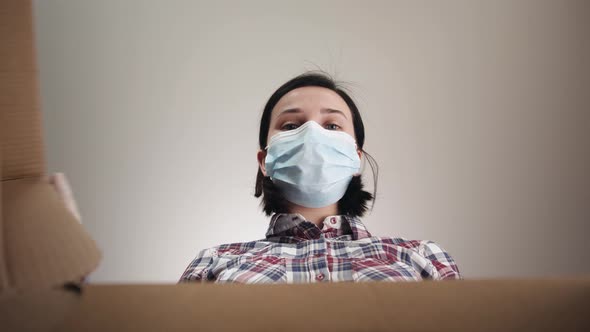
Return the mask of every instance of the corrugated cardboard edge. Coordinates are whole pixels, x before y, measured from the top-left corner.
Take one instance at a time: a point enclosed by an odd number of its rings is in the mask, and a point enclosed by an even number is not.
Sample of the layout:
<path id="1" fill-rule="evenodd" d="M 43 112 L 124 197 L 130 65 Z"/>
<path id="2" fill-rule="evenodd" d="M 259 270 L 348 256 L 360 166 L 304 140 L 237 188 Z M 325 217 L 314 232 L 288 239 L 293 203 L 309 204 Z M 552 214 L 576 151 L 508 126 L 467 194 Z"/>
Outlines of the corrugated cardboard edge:
<path id="1" fill-rule="evenodd" d="M 3 154 L 2 180 L 39 176 L 44 172 L 44 166 L 41 121 L 39 110 L 37 72 L 34 54 L 35 55 L 32 19 L 32 9 L 30 1 L 11 0 L 2 0 L 0 4 L 0 56 L 0 109 L 1 115 L 0 131 Z"/>
<path id="2" fill-rule="evenodd" d="M 35 58 L 31 1 L 3 0 L 0 4 L 0 78 L 0 133 L 2 173 L 0 209 L 0 240 L 2 259 L 0 263 L 0 292 L 12 289 L 23 290 L 59 286 L 69 282 L 78 282 L 96 268 L 102 256 L 95 243 L 88 234 L 67 210 L 52 186 L 43 177 L 44 165 L 41 120 L 38 104 L 37 72 Z"/>
<path id="3" fill-rule="evenodd" d="M 2 204 L 2 182 L 0 182 L 0 291 L 8 288 L 8 274 L 6 262 L 6 257 L 4 235 L 3 213 Z M 2 158 L 3 154 L 1 146 L 2 146 L 2 135 L 0 135 L 0 173 L 2 169 Z M 0 112 L 0 124 L 2 120 L 2 112 Z"/>
<path id="4" fill-rule="evenodd" d="M 40 122 L 38 108 L 36 74 L 37 70 L 34 59 L 31 5 L 30 1 L 22 1 L 10 0 L 0 2 L 0 58 L 0 172 L 2 180 L 27 176 L 40 176 L 44 167 L 41 142 Z M 0 202 L 0 254 L 2 258 L 0 262 L 0 291 L 9 287 L 9 276 L 7 267 L 5 234 L 2 219 L 2 207 Z M 29 131 L 22 131 L 23 127 L 34 129 Z"/>

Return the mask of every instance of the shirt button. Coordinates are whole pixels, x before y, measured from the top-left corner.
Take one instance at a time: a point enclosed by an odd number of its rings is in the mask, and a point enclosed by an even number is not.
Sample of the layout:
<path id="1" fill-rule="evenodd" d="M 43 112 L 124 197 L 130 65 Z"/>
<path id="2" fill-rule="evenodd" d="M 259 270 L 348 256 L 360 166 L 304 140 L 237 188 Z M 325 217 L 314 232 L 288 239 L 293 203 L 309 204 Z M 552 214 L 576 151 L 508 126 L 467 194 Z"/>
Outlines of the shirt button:
<path id="1" fill-rule="evenodd" d="M 316 280 L 320 281 L 324 280 L 325 277 L 323 273 L 321 273 L 316 276 Z"/>

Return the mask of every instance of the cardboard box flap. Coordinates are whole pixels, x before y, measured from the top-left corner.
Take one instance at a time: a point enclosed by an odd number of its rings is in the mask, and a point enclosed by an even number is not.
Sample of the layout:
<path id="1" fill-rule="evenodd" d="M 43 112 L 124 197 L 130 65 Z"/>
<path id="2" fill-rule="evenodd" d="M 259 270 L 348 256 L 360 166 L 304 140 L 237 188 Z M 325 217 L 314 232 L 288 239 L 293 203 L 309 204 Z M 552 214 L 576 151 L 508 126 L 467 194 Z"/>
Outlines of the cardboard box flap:
<path id="1" fill-rule="evenodd" d="M 2 231 L 4 246 L 4 253 L 8 280 L 3 283 L 11 288 L 24 289 L 49 287 L 62 285 L 67 282 L 78 282 L 97 267 L 101 257 L 100 252 L 95 243 L 82 226 L 67 210 L 52 186 L 47 181 L 37 178 L 2 181 Z"/>
<path id="2" fill-rule="evenodd" d="M 541 280 L 465 280 L 459 281 L 339 283 L 262 285 L 218 284 L 142 285 L 88 285 L 81 296 L 81 303 L 58 329 L 62 331 L 276 331 L 425 331 L 588 331 L 590 320 L 588 313 L 588 301 L 590 297 L 590 278 L 577 279 Z"/>
<path id="3" fill-rule="evenodd" d="M 8 288 L 8 273 L 7 269 L 5 256 L 4 233 L 4 229 L 2 221 L 3 221 L 2 198 L 2 182 L 0 182 L 0 260 L 0 290 Z M 0 173 L 2 168 L 2 150 L 0 147 Z M 2 137 L 0 135 L 0 146 L 2 142 Z M 2 120 L 0 111 L 0 121 Z"/>
<path id="4" fill-rule="evenodd" d="M 73 311 L 80 301 L 80 296 L 72 292 L 67 292 L 62 289 L 40 289 L 35 291 L 27 292 L 12 291 L 0 294 L 0 317 L 1 327 L 3 332 L 14 331 L 52 331 Z"/>
<path id="5" fill-rule="evenodd" d="M 30 1 L 10 0 L 0 2 L 0 90 L 0 167 L 2 178 L 0 185 L 0 283 L 0 290 L 50 287 L 78 281 L 96 268 L 101 258 L 95 243 L 68 211 L 50 184 L 42 178 L 44 166 L 41 120 L 38 102 L 37 74 L 32 23 L 32 7 Z"/>
<path id="6" fill-rule="evenodd" d="M 42 175 L 44 168 L 42 133 L 38 102 L 37 70 L 34 60 L 34 41 L 32 27 L 31 1 L 3 0 L 0 4 L 0 66 L 0 140 L 3 158 L 2 180 Z"/>

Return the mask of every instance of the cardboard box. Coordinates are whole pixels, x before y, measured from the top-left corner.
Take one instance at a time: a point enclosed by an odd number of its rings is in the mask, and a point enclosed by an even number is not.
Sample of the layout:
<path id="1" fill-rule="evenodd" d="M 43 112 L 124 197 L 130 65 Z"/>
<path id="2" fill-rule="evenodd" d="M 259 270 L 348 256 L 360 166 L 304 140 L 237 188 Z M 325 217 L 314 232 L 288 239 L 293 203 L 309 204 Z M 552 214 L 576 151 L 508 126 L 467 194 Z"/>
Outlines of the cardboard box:
<path id="1" fill-rule="evenodd" d="M 1 139 L 2 145 L 0 167 L 2 176 L 1 189 L 1 237 L 2 263 L 0 267 L 0 290 L 14 289 L 49 288 L 77 281 L 95 269 L 100 259 L 100 254 L 94 242 L 72 215 L 66 209 L 53 188 L 44 177 L 44 167 L 41 124 L 38 102 L 37 71 L 34 59 L 31 6 L 30 1 L 2 1 L 0 9 L 0 38 L 2 46 L 0 54 L 0 101 Z"/>
<path id="2" fill-rule="evenodd" d="M 0 169 L 2 177 L 0 191 L 0 331 L 45 330 L 62 321 L 79 298 L 75 294 L 63 290 L 62 285 L 72 282 L 76 283 L 95 269 L 100 261 L 100 252 L 91 238 L 74 217 L 70 215 L 53 189 L 44 176 L 44 166 L 41 123 L 38 99 L 37 74 L 32 27 L 31 1 L 0 1 Z"/>
<path id="3" fill-rule="evenodd" d="M 91 237 L 69 213 L 44 176 L 43 150 L 34 52 L 30 1 L 4 0 L 0 3 L 0 166 L 2 177 L 0 188 L 0 331 L 166 331 L 170 330 L 301 331 L 379 331 L 394 330 L 405 331 L 590 330 L 590 278 L 586 276 L 559 279 L 434 281 L 394 283 L 348 283 L 293 285 L 243 285 L 189 284 L 167 285 L 85 285 L 79 281 L 97 267 L 100 260 L 100 252 Z"/>

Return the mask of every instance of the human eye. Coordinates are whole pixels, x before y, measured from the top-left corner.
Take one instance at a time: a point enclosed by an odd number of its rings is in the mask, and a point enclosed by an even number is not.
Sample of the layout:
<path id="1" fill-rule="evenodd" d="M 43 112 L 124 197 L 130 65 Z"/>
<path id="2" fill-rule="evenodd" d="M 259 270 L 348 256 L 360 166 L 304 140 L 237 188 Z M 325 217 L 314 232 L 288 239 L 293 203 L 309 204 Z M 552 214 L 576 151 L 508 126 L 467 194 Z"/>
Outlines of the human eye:
<path id="1" fill-rule="evenodd" d="M 341 128 L 340 126 L 334 123 L 330 123 L 332 124 L 327 124 L 325 127 L 326 129 L 331 130 L 340 130 Z"/>
<path id="2" fill-rule="evenodd" d="M 297 124 L 293 123 L 285 123 L 280 129 L 284 131 L 293 130 L 299 127 Z"/>

